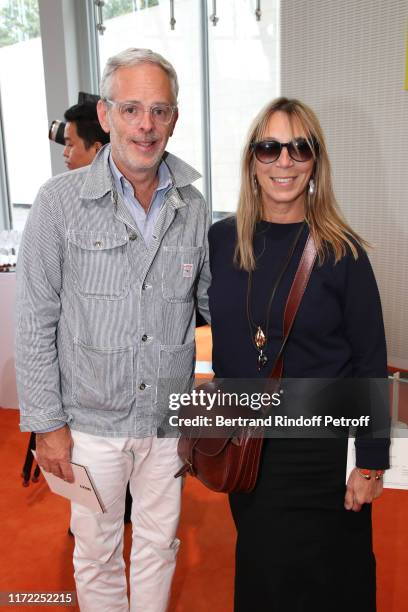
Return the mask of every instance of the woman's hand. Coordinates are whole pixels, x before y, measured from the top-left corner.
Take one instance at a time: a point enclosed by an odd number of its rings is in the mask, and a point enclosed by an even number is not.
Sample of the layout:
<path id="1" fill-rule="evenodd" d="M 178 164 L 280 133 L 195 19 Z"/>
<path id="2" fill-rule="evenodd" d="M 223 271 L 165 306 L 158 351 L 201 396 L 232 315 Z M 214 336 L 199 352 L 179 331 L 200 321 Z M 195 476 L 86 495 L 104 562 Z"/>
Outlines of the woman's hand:
<path id="1" fill-rule="evenodd" d="M 371 503 L 373 500 L 381 495 L 383 488 L 382 478 L 375 480 L 375 470 L 370 480 L 366 479 L 359 474 L 357 468 L 354 468 L 350 474 L 347 484 L 344 507 L 348 510 L 352 510 L 356 512 L 360 511 L 363 504 L 366 503 Z"/>

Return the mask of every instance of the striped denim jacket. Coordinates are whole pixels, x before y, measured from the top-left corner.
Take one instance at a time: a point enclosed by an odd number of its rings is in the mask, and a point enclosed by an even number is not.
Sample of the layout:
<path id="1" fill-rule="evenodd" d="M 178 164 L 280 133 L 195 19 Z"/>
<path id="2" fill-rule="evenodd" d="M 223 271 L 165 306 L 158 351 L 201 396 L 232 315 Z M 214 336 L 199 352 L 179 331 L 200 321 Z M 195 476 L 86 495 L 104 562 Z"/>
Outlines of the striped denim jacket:
<path id="1" fill-rule="evenodd" d="M 208 320 L 209 272 L 207 237 L 209 217 L 204 198 L 190 183 L 201 175 L 176 157 L 166 153 L 164 157 L 173 179 L 156 224 L 151 245 L 147 248 L 126 206 L 114 189 L 108 162 L 109 144 L 98 153 L 91 166 L 68 172 L 50 179 L 41 189 L 29 215 L 22 242 L 18 264 L 16 352 L 16 370 L 23 431 L 41 431 L 69 424 L 72 429 L 100 435 L 145 437 L 155 434 L 168 404 L 168 392 L 186 392 L 192 384 L 195 355 L 195 303 Z"/>

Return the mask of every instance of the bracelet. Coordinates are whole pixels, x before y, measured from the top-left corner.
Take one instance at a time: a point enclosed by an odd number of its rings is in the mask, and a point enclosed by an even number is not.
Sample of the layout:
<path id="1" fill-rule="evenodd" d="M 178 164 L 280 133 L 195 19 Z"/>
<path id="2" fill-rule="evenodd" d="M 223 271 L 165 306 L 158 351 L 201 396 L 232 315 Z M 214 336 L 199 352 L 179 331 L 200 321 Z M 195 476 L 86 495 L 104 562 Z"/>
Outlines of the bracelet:
<path id="1" fill-rule="evenodd" d="M 375 480 L 379 480 L 383 477 L 385 470 L 372 470 L 368 469 L 356 468 L 358 473 L 365 479 L 367 480 L 371 480 L 373 472 L 375 472 Z"/>

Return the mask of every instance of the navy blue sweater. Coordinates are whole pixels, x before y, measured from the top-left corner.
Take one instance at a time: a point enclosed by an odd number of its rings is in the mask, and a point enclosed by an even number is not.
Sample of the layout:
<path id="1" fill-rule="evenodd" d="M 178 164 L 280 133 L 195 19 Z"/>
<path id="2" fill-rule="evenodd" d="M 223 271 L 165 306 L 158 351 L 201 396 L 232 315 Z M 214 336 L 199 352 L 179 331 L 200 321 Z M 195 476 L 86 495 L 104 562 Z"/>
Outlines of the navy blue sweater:
<path id="1" fill-rule="evenodd" d="M 362 249 L 358 248 L 359 256 L 356 261 L 350 251 L 335 265 L 333 253 L 329 253 L 322 265 L 316 263 L 298 311 L 284 355 L 284 378 L 387 378 L 386 344 L 379 292 L 368 257 Z M 235 266 L 233 260 L 236 238 L 235 218 L 228 218 L 214 224 L 209 231 L 210 257 L 212 282 L 208 291 L 212 322 L 213 348 L 213 368 L 217 378 L 248 378 L 268 376 L 268 367 L 257 371 L 257 352 L 251 339 L 246 307 L 248 274 Z M 257 226 L 253 244 L 258 265 L 253 274 L 251 305 L 253 321 L 265 326 L 267 305 L 272 288 L 301 224 L 279 224 L 262 221 Z M 291 261 L 274 297 L 270 313 L 267 354 L 270 367 L 282 343 L 283 310 L 308 234 L 308 229 L 305 225 Z M 389 441 L 385 439 L 356 438 L 357 466 L 375 469 L 389 467 Z"/>

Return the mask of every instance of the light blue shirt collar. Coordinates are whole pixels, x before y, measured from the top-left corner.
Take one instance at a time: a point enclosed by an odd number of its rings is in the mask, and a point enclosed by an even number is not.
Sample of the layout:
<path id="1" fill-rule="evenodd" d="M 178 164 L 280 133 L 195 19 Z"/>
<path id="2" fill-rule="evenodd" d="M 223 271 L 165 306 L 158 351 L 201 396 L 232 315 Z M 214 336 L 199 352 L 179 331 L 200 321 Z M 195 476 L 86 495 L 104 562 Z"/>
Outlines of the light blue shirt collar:
<path id="1" fill-rule="evenodd" d="M 116 165 L 113 158 L 111 153 L 109 156 L 109 165 L 111 170 L 117 187 L 121 194 L 124 198 L 124 191 L 125 185 L 131 186 L 130 182 L 126 178 L 120 171 Z M 165 189 L 171 186 L 173 182 L 169 169 L 164 161 L 161 162 L 158 169 L 158 177 L 159 181 L 156 190 L 156 192 L 160 190 Z"/>
<path id="2" fill-rule="evenodd" d="M 151 244 L 154 228 L 161 209 L 164 203 L 166 194 L 173 184 L 172 176 L 168 167 L 164 161 L 161 162 L 158 169 L 158 185 L 153 195 L 151 203 L 147 212 L 145 210 L 137 199 L 134 194 L 134 190 L 131 184 L 117 167 L 113 160 L 112 155 L 109 155 L 109 164 L 112 174 L 117 192 L 122 197 L 124 202 L 136 224 L 147 246 Z"/>

